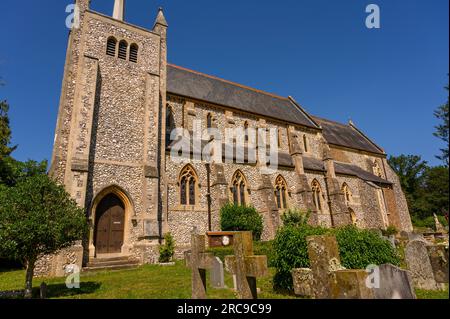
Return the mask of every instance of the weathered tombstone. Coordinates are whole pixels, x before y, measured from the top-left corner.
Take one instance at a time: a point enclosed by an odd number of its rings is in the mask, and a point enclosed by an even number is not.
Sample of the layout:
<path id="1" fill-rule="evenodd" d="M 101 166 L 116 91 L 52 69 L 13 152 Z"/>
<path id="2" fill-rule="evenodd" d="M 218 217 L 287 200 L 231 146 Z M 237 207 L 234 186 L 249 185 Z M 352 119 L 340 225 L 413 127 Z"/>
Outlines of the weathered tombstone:
<path id="1" fill-rule="evenodd" d="M 224 267 L 222 262 L 219 257 L 214 257 L 212 260 L 212 267 L 210 272 L 210 276 L 211 286 L 214 288 L 220 289 L 225 288 L 224 277 Z"/>
<path id="2" fill-rule="evenodd" d="M 332 297 L 331 291 L 332 287 L 332 283 L 334 280 L 334 272 L 343 268 L 342 267 L 340 261 L 338 245 L 335 236 L 311 236 L 306 238 L 308 246 L 308 252 L 313 278 L 312 290 L 314 299 L 331 299 Z"/>
<path id="3" fill-rule="evenodd" d="M 364 270 L 360 269 L 352 269 L 348 270 L 346 269 L 344 270 L 339 270 L 334 272 L 334 281 L 332 281 L 331 297 L 334 299 L 373 299 L 374 297 L 373 290 L 368 287 L 367 282 L 368 273 Z"/>
<path id="4" fill-rule="evenodd" d="M 412 232 L 410 233 L 408 233 L 408 240 L 411 241 L 418 240 L 425 241 L 424 235 L 420 233 L 416 233 Z"/>
<path id="5" fill-rule="evenodd" d="M 47 284 L 44 282 L 42 282 L 40 286 L 40 299 L 47 299 Z"/>
<path id="6" fill-rule="evenodd" d="M 433 270 L 428 253 L 427 246 L 426 242 L 419 240 L 413 240 L 408 243 L 405 248 L 405 258 L 408 270 L 410 270 L 413 281 L 414 287 L 417 288 L 427 290 L 434 290 L 438 289 L 436 282 L 434 277 Z"/>
<path id="7" fill-rule="evenodd" d="M 434 275 L 434 278 L 437 283 L 442 284 L 449 283 L 449 254 L 448 249 L 446 249 L 444 245 L 433 245 L 431 246 L 427 246 L 428 253 L 430 260 Z"/>
<path id="8" fill-rule="evenodd" d="M 416 297 L 410 274 L 409 272 L 393 265 L 389 264 L 384 264 L 379 266 L 374 274 L 374 275 L 379 277 L 374 279 L 374 283 L 373 292 L 375 299 L 416 299 Z"/>
<path id="9" fill-rule="evenodd" d="M 212 261 L 214 257 L 211 253 L 206 253 L 206 239 L 205 235 L 201 235 L 191 234 L 191 252 L 185 252 L 186 265 L 192 269 L 192 299 L 206 299 L 206 269 L 211 269 L 212 265 Z"/>
<path id="10" fill-rule="evenodd" d="M 240 299 L 257 299 L 257 295 L 256 278 L 268 275 L 267 256 L 255 256 L 253 250 L 253 245 L 252 232 L 237 232 L 234 236 L 233 249 L 234 247 L 234 256 L 226 256 L 225 261 L 226 267 L 228 271 L 236 276 L 237 294 Z"/>
<path id="11" fill-rule="evenodd" d="M 436 232 L 441 233 L 445 232 L 445 228 L 444 227 L 440 222 L 436 214 L 434 212 L 433 217 L 434 215 L 435 228 Z"/>
<path id="12" fill-rule="evenodd" d="M 291 274 L 292 274 L 294 290 L 295 295 L 296 295 L 304 297 L 312 297 L 313 293 L 312 292 L 312 285 L 313 279 L 312 274 L 312 270 L 308 268 L 300 268 L 296 269 L 292 269 Z"/>

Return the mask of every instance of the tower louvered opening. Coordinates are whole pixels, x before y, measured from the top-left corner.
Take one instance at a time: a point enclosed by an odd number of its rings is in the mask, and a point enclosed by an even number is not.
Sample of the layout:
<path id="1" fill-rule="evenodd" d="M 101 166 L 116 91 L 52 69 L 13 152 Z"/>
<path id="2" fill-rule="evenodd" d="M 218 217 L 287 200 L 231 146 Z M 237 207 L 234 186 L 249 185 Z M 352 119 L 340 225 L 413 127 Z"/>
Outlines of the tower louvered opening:
<path id="1" fill-rule="evenodd" d="M 138 46 L 136 44 L 132 44 L 130 47 L 130 55 L 129 60 L 132 62 L 137 63 L 138 59 Z"/>
<path id="2" fill-rule="evenodd" d="M 125 60 L 126 60 L 127 56 L 127 51 L 128 45 L 126 41 L 121 41 L 119 44 L 119 49 L 118 58 Z"/>
<path id="3" fill-rule="evenodd" d="M 117 40 L 114 38 L 112 37 L 108 39 L 107 43 L 107 47 L 106 54 L 110 56 L 115 56 L 116 54 L 116 50 Z"/>

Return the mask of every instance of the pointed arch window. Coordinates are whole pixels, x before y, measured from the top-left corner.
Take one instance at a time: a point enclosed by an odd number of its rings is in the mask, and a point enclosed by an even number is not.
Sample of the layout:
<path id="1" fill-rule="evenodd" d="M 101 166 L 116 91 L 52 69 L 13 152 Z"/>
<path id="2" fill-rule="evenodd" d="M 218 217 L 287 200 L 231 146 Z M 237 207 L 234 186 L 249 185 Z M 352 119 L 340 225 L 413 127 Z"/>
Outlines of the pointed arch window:
<path id="1" fill-rule="evenodd" d="M 382 169 L 381 168 L 378 162 L 376 161 L 374 161 L 373 166 L 373 171 L 375 175 L 381 178 L 383 177 Z"/>
<path id="2" fill-rule="evenodd" d="M 283 147 L 282 146 L 282 130 L 283 129 L 279 128 L 277 133 L 278 147 L 279 148 Z"/>
<path id="3" fill-rule="evenodd" d="M 249 134 L 248 130 L 249 126 L 248 121 L 245 121 L 244 124 L 244 134 L 245 142 L 248 142 L 249 140 Z"/>
<path id="4" fill-rule="evenodd" d="M 322 204 L 323 196 L 323 195 L 320 184 L 317 180 L 314 180 L 312 183 L 312 188 L 314 205 L 318 212 L 322 212 L 323 208 L 323 202 Z"/>
<path id="5" fill-rule="evenodd" d="M 275 196 L 277 204 L 278 209 L 280 210 L 287 209 L 288 207 L 287 199 L 288 197 L 288 191 L 287 184 L 284 178 L 280 175 L 281 176 L 278 176 L 275 182 Z"/>
<path id="6" fill-rule="evenodd" d="M 116 55 L 117 40 L 113 37 L 109 37 L 107 41 L 107 48 L 106 53 L 107 55 L 115 57 Z"/>
<path id="7" fill-rule="evenodd" d="M 172 132 L 175 128 L 175 121 L 173 112 L 172 108 L 168 105 L 167 104 L 166 113 L 166 144 L 170 144 L 171 140 L 171 134 Z"/>
<path id="8" fill-rule="evenodd" d="M 248 189 L 247 182 L 245 178 L 245 177 L 241 171 L 237 171 L 234 175 L 232 181 L 230 189 L 234 204 L 239 205 L 246 205 L 247 203 L 247 195 Z"/>
<path id="9" fill-rule="evenodd" d="M 191 165 L 186 165 L 183 169 L 180 174 L 180 178 L 179 182 L 180 188 L 180 204 L 183 205 L 196 206 L 196 196 L 198 184 L 198 180 L 197 175 L 194 169 Z"/>
<path id="10" fill-rule="evenodd" d="M 207 116 L 206 120 L 207 122 L 207 129 L 211 129 L 212 127 L 213 118 L 211 113 L 208 113 Z"/>
<path id="11" fill-rule="evenodd" d="M 123 40 L 119 42 L 119 47 L 118 58 L 121 59 L 126 60 L 127 58 L 128 43 L 124 40 Z"/>
<path id="12" fill-rule="evenodd" d="M 138 45 L 136 44 L 131 44 L 130 49 L 130 55 L 129 60 L 134 63 L 137 63 L 138 59 Z"/>
<path id="13" fill-rule="evenodd" d="M 352 194 L 347 184 L 345 182 L 342 187 L 342 191 L 344 195 L 345 205 L 348 206 L 352 201 Z"/>

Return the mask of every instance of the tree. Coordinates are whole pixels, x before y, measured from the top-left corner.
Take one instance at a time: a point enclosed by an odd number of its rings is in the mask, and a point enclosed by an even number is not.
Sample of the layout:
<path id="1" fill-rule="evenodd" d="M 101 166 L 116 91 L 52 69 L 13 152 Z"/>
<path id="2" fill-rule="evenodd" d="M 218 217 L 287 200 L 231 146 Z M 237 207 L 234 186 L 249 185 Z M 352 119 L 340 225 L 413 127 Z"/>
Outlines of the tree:
<path id="1" fill-rule="evenodd" d="M 88 230 L 88 225 L 84 210 L 78 207 L 76 203 L 64 189 L 63 187 L 58 185 L 45 174 L 36 174 L 22 179 L 13 187 L 0 187 L 0 255 L 12 259 L 21 260 L 26 267 L 25 298 L 32 298 L 32 282 L 36 260 L 45 255 L 52 254 L 72 245 L 77 241 L 83 239 Z"/>
<path id="2" fill-rule="evenodd" d="M 439 107 L 434 113 L 434 114 L 442 123 L 435 127 L 436 131 L 433 135 L 444 141 L 446 146 L 441 150 L 441 155 L 437 156 L 436 157 L 444 162 L 445 166 L 449 167 L 449 146 L 448 148 L 449 142 L 449 98 L 447 98 L 447 103 Z M 444 88 L 448 91 L 450 90 L 448 85 Z"/>
<path id="3" fill-rule="evenodd" d="M 9 146 L 11 139 L 11 134 L 10 123 L 8 115 L 9 107 L 8 103 L 5 101 L 0 101 L 0 161 L 5 157 L 9 156 L 16 148 L 16 146 L 12 147 Z"/>
<path id="4" fill-rule="evenodd" d="M 10 147 L 11 137 L 11 132 L 9 118 L 8 116 L 9 106 L 6 101 L 0 101 L 0 184 L 9 184 L 14 170 L 15 160 L 10 156 L 12 152 L 16 149 L 16 146 Z"/>
<path id="5" fill-rule="evenodd" d="M 388 163 L 394 170 L 397 174 L 400 180 L 401 186 L 403 190 L 406 194 L 414 194 L 419 188 L 421 184 L 421 178 L 423 174 L 427 167 L 427 162 L 422 160 L 420 156 L 412 155 L 401 155 L 397 157 L 391 155 L 388 159 Z"/>

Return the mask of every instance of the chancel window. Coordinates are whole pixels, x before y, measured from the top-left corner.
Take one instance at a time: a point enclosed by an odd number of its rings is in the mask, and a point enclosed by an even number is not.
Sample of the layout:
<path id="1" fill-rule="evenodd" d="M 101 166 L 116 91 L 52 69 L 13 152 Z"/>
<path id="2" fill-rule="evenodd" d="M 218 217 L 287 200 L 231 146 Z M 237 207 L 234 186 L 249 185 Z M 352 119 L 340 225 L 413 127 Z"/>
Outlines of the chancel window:
<path id="1" fill-rule="evenodd" d="M 179 184 L 180 186 L 180 205 L 188 205 L 192 206 L 196 205 L 196 196 L 198 179 L 194 169 L 191 165 L 188 165 L 181 171 Z"/>
<path id="2" fill-rule="evenodd" d="M 383 174 L 382 170 L 377 161 L 375 161 L 373 165 L 373 171 L 375 175 L 381 178 L 383 177 Z"/>
<path id="3" fill-rule="evenodd" d="M 173 111 L 171 107 L 169 106 L 167 106 L 166 111 L 166 143 L 167 145 L 171 143 L 171 134 L 172 132 L 175 128 L 175 121 Z"/>
<path id="4" fill-rule="evenodd" d="M 317 180 L 314 180 L 312 184 L 313 199 L 315 207 L 316 208 L 318 212 L 322 212 L 323 208 L 323 202 L 322 204 L 323 198 L 323 196 L 320 184 L 319 183 Z"/>
<path id="5" fill-rule="evenodd" d="M 288 205 L 287 204 L 287 198 L 288 196 L 287 185 L 285 180 L 281 175 L 277 177 L 275 184 L 275 196 L 277 204 L 278 209 L 281 210 L 286 209 Z"/>
<path id="6" fill-rule="evenodd" d="M 234 204 L 239 205 L 246 205 L 247 201 L 247 193 L 248 191 L 246 179 L 241 171 L 237 171 L 234 175 L 231 185 L 230 189 L 232 196 L 232 197 Z"/>
<path id="7" fill-rule="evenodd" d="M 347 184 L 345 182 L 342 187 L 342 191 L 344 195 L 345 205 L 349 206 L 348 205 L 352 202 L 352 194 Z"/>
<path id="8" fill-rule="evenodd" d="M 305 152 L 308 152 L 309 147 L 308 144 L 307 136 L 305 135 L 303 135 L 303 139 L 304 149 Z"/>

